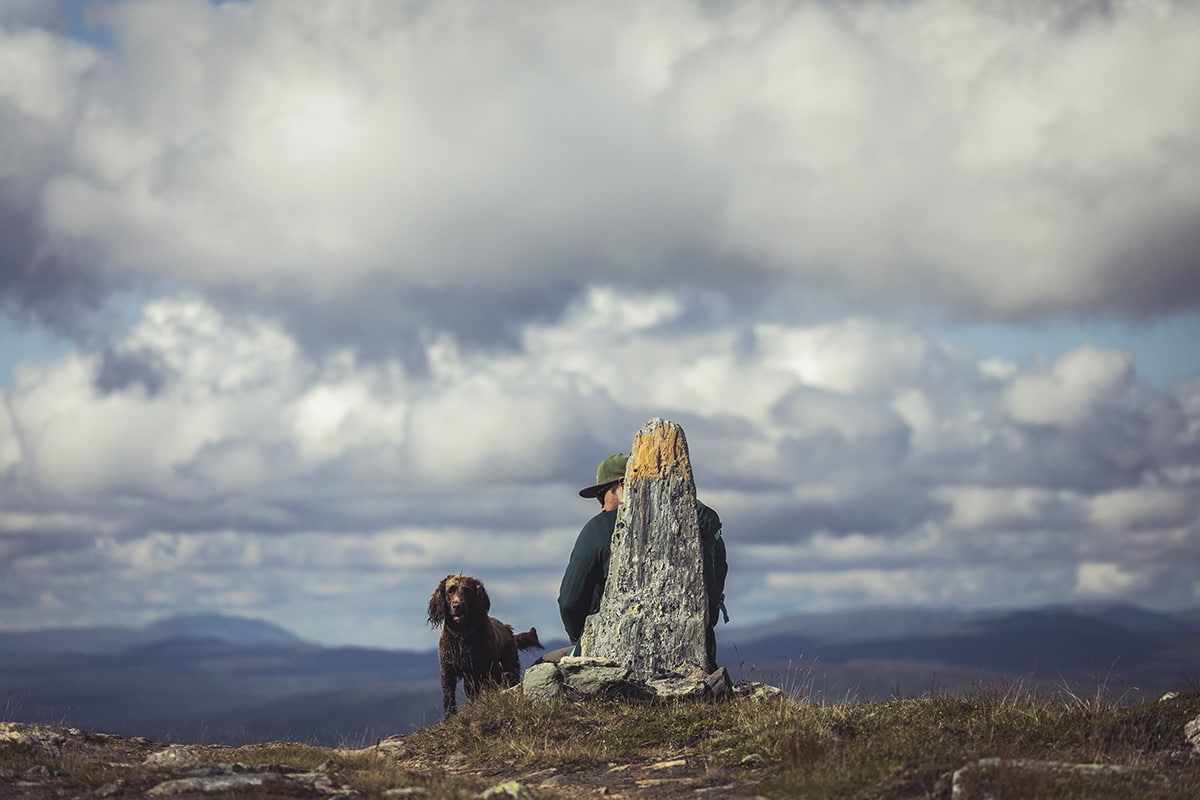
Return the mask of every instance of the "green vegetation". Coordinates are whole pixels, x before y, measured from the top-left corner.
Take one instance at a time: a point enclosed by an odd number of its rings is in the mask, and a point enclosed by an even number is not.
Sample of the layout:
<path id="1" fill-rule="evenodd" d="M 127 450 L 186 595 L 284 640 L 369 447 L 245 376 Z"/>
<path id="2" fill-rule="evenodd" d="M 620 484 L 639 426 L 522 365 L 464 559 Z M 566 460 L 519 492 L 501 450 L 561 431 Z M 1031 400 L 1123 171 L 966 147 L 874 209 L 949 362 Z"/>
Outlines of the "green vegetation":
<path id="1" fill-rule="evenodd" d="M 749 796 L 822 798 L 950 798 L 953 773 L 982 759 L 1002 759 L 964 772 L 958 782 L 964 797 L 1118 800 L 1193 800 L 1200 795 L 1200 758 L 1184 740 L 1184 725 L 1200 715 L 1200 690 L 1134 707 L 1072 696 L 1045 697 L 1011 689 L 860 704 L 816 704 L 784 698 L 738 699 L 722 703 L 597 701 L 584 703 L 528 701 L 519 691 L 488 694 L 450 719 L 375 747 L 351 750 L 282 743 L 241 747 L 189 746 L 205 761 L 289 765 L 304 770 L 321 770 L 368 799 L 399 787 L 426 787 L 434 798 L 470 798 L 492 785 L 523 779 L 532 798 L 595 796 L 600 789 L 641 797 L 694 797 L 696 788 L 719 787 L 709 797 Z M 139 762 L 158 745 L 117 741 L 130 752 L 52 755 L 0 744 L 0 769 L 19 774 L 42 764 L 74 795 L 115 783 L 139 796 L 160 777 Z M 1119 766 L 1121 770 L 1030 769 L 1030 761 Z M 261 787 L 228 793 L 230 798 L 266 798 Z M 0 779 L 0 794 L 11 785 Z"/>

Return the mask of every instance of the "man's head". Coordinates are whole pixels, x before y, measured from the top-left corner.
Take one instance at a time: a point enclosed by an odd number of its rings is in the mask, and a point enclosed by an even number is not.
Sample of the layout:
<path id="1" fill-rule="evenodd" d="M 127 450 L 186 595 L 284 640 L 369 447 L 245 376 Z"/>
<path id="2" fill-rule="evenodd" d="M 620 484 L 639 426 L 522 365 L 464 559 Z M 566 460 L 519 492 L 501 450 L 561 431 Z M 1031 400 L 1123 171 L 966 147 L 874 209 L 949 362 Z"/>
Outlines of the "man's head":
<path id="1" fill-rule="evenodd" d="M 624 480 L 626 468 L 629 458 L 628 454 L 614 454 L 604 459 L 597 468 L 596 483 L 579 491 L 579 496 L 587 498 L 596 497 L 604 507 L 605 498 L 609 492 L 620 487 Z"/>

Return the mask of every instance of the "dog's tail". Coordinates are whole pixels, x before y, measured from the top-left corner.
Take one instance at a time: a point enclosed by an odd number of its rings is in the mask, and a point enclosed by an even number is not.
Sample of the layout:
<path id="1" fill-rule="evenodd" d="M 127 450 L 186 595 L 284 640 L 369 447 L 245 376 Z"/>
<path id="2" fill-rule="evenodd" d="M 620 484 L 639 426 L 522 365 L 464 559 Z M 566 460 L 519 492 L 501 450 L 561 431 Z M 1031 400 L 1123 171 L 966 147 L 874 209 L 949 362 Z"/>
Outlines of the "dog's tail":
<path id="1" fill-rule="evenodd" d="M 536 627 L 531 627 L 528 632 L 515 633 L 514 637 L 518 650 L 524 650 L 535 649 L 544 650 L 544 646 L 540 643 L 537 632 Z"/>

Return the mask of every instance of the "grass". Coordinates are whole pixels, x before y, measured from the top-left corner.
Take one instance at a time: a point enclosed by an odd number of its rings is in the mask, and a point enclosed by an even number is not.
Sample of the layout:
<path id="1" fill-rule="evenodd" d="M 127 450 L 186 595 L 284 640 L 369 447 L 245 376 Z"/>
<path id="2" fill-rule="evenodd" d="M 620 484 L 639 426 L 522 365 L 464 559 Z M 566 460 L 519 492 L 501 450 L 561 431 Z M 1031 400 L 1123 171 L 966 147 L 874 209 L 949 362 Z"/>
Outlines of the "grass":
<path id="1" fill-rule="evenodd" d="M 879 797 L 949 797 L 953 772 L 980 759 L 1120 765 L 1131 770 L 1119 776 L 1098 776 L 1054 770 L 1036 772 L 1007 765 L 973 771 L 962 777 L 963 786 L 986 784 L 993 798 L 1061 797 L 1194 799 L 1200 796 L 1200 757 L 1189 755 L 1183 725 L 1200 714 L 1200 690 L 1156 703 L 1127 707 L 1097 699 L 1083 701 L 1073 695 L 1042 697 L 1013 686 L 993 691 L 979 690 L 966 697 L 936 696 L 879 703 L 826 705 L 792 700 L 739 700 L 727 703 L 632 704 L 621 702 L 532 704 L 516 694 L 490 696 L 451 719 L 405 737 L 406 746 L 437 758 L 462 753 L 475 766 L 507 761 L 515 772 L 554 767 L 565 772 L 616 763 L 646 762 L 688 754 L 704 755 L 732 775 L 747 772 L 746 761 L 761 763 L 752 776 L 759 792 L 770 797 L 858 798 Z"/>
<path id="2" fill-rule="evenodd" d="M 1064 693 L 1044 696 L 1012 686 L 993 690 L 978 689 L 965 696 L 936 695 L 878 703 L 826 704 L 788 698 L 738 699 L 723 703 L 598 701 L 585 703 L 528 701 L 519 691 L 487 694 L 455 716 L 396 740 L 404 755 L 400 760 L 382 756 L 376 748 L 333 749 L 295 743 L 278 743 L 237 748 L 203 748 L 212 761 L 285 764 L 304 769 L 324 769 L 365 798 L 381 798 L 390 788 L 425 786 L 434 798 L 470 798 L 488 786 L 551 768 L 566 779 L 565 786 L 531 789 L 535 798 L 594 795 L 614 769 L 631 764 L 640 770 L 673 759 L 687 762 L 688 779 L 698 786 L 736 785 L 767 797 L 831 798 L 950 798 L 953 773 L 982 759 L 1002 759 L 964 772 L 958 782 L 963 798 L 1049 798 L 1103 800 L 1193 800 L 1200 795 L 1200 755 L 1192 754 L 1182 732 L 1186 723 L 1200 715 L 1200 689 L 1158 702 L 1132 706 Z M 0 745 L 0 767 L 19 773 L 38 763 L 70 777 L 72 789 L 89 790 L 119 779 L 144 791 L 148 769 L 128 763 L 126 772 L 100 758 L 30 752 Z M 1120 765 L 1120 774 L 1017 768 L 1027 762 Z M 655 796 L 653 781 L 638 796 Z M 230 797 L 257 798 L 253 789 Z"/>

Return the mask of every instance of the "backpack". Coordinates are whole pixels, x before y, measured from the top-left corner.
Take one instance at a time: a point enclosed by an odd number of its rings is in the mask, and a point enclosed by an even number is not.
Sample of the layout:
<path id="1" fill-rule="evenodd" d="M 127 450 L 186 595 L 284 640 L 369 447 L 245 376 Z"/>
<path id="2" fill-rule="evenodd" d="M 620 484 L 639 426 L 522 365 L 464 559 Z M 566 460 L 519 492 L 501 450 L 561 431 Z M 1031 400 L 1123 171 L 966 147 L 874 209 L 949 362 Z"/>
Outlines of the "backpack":
<path id="1" fill-rule="evenodd" d="M 697 500 L 697 516 L 701 539 L 704 577 L 708 598 L 708 619 L 710 628 L 716 625 L 718 612 L 722 615 L 725 623 L 729 623 L 729 617 L 724 601 L 724 589 L 728 568 L 725 543 L 722 538 L 722 524 L 718 514 L 713 510 Z"/>

